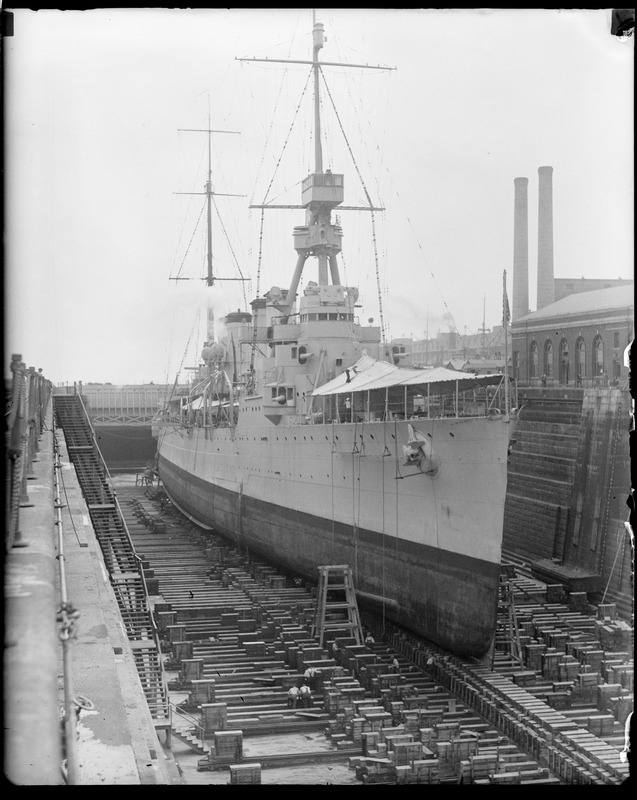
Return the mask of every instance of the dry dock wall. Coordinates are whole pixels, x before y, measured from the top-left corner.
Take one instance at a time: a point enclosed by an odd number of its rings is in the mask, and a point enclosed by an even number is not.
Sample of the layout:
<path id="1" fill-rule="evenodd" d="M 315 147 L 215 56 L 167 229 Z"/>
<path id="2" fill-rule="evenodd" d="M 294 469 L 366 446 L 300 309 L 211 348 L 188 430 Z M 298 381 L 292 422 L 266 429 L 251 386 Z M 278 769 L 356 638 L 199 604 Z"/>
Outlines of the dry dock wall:
<path id="1" fill-rule="evenodd" d="M 568 568 L 572 574 L 598 576 L 590 581 L 628 613 L 632 605 L 631 567 L 632 559 L 629 539 L 624 527 L 628 514 L 627 501 L 630 489 L 629 429 L 630 419 L 630 396 L 628 392 L 611 388 L 588 389 L 529 389 L 523 392 L 522 408 L 511 451 L 504 522 L 503 550 L 531 562 L 542 561 Z"/>

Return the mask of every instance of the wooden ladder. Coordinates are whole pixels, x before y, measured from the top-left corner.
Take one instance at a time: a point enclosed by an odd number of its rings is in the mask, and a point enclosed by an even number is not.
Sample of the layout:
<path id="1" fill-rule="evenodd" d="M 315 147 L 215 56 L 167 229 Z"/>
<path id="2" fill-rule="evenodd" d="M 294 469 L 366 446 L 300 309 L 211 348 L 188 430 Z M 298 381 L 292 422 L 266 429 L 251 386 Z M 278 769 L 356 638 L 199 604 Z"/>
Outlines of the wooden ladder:
<path id="1" fill-rule="evenodd" d="M 509 656 L 521 665 L 524 664 L 521 644 L 519 636 L 519 629 L 516 611 L 513 586 L 509 575 L 501 571 L 499 579 L 498 617 L 496 635 L 496 649 L 499 631 L 501 639 L 508 651 Z M 495 658 L 495 650 L 492 657 Z"/>
<path id="2" fill-rule="evenodd" d="M 355 591 L 352 570 L 349 565 L 333 565 L 329 566 L 319 566 L 319 581 L 316 612 L 312 630 L 312 636 L 317 638 L 324 648 L 327 638 L 336 638 L 337 635 L 354 638 L 357 644 L 363 644 L 362 629 Z"/>

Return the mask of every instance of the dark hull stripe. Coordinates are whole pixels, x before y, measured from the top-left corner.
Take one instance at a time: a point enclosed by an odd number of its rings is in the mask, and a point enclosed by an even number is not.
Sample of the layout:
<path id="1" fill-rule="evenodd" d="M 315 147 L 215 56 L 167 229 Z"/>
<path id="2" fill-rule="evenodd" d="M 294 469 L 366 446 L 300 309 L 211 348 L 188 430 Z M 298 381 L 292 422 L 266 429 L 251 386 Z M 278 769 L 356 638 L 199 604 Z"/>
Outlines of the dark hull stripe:
<path id="1" fill-rule="evenodd" d="M 385 605 L 386 616 L 441 646 L 463 656 L 483 656 L 492 644 L 497 606 L 499 565 L 437 548 L 391 537 L 374 531 L 361 529 L 247 497 L 207 482 L 160 458 L 159 471 L 166 490 L 179 506 L 194 518 L 228 536 L 239 546 L 279 564 L 288 571 L 317 580 L 317 565 L 350 564 L 354 571 L 357 589 L 363 592 L 388 598 L 397 602 L 398 607 Z"/>

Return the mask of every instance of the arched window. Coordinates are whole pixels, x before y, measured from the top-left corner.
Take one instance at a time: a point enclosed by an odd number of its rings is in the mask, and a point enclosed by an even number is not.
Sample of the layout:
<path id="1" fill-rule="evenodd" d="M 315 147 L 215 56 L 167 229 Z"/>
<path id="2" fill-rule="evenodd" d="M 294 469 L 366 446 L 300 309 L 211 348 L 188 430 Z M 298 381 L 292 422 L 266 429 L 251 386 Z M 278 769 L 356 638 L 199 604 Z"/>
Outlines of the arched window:
<path id="1" fill-rule="evenodd" d="M 601 336 L 597 335 L 594 339 L 593 344 L 593 376 L 599 376 L 603 374 L 604 370 L 604 364 L 603 341 Z"/>
<path id="2" fill-rule="evenodd" d="M 559 377 L 560 384 L 568 384 L 570 367 L 569 360 L 569 349 L 567 340 L 563 338 L 560 343 L 559 350 L 559 368 L 560 372 Z"/>
<path id="3" fill-rule="evenodd" d="M 537 343 L 533 340 L 530 346 L 529 362 L 530 366 L 530 377 L 535 378 L 539 376 L 539 353 Z"/>
<path id="4" fill-rule="evenodd" d="M 585 364 L 586 358 L 586 349 L 584 337 L 579 337 L 576 342 L 576 378 L 578 385 L 581 385 L 581 381 L 586 375 L 586 368 Z"/>
<path id="5" fill-rule="evenodd" d="M 547 339 L 544 346 L 544 374 L 548 378 L 552 378 L 554 373 L 553 372 L 553 346 L 551 340 Z"/>

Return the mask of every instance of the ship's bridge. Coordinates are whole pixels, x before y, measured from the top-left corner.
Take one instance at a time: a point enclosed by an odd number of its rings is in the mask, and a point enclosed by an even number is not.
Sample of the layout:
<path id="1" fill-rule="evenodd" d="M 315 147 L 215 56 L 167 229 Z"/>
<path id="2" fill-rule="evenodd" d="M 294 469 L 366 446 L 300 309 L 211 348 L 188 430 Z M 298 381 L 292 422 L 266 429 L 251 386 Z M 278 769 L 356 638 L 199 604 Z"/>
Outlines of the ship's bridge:
<path id="1" fill-rule="evenodd" d="M 306 209 L 306 225 L 294 227 L 294 246 L 297 251 L 308 255 L 335 254 L 340 252 L 343 234 L 341 226 L 330 221 L 331 210 L 343 202 L 344 197 L 343 174 L 336 174 L 328 170 L 324 172 L 313 172 L 302 183 L 302 204 Z"/>
<path id="2" fill-rule="evenodd" d="M 336 313 L 340 314 L 347 312 L 353 316 L 355 304 L 359 295 L 357 288 L 338 285 L 318 285 L 314 281 L 310 281 L 304 291 L 304 295 L 301 299 L 299 313 L 302 322 L 304 315 L 316 312 Z"/>
<path id="3" fill-rule="evenodd" d="M 326 169 L 326 173 L 320 172 L 311 173 L 302 183 L 302 205 L 309 209 L 312 205 L 328 206 L 331 208 L 335 207 L 344 201 L 344 175 L 330 172 L 332 171 Z"/>

